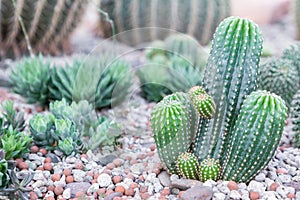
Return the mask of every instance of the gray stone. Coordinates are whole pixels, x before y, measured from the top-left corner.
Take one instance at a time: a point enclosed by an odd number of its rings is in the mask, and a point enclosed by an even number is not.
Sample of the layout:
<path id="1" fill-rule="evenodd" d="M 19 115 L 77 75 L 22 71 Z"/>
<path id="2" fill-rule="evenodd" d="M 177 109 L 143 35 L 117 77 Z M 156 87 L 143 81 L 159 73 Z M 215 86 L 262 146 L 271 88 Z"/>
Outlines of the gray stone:
<path id="1" fill-rule="evenodd" d="M 122 193 L 120 192 L 115 192 L 105 197 L 104 200 L 112 200 L 116 197 L 122 197 Z"/>
<path id="2" fill-rule="evenodd" d="M 283 184 L 286 186 L 294 188 L 296 191 L 300 191 L 300 182 L 290 182 L 292 183 Z"/>
<path id="3" fill-rule="evenodd" d="M 44 180 L 45 178 L 43 173 L 44 172 L 40 170 L 36 170 L 33 177 L 33 180 Z"/>
<path id="4" fill-rule="evenodd" d="M 35 187 L 37 188 L 34 188 L 33 190 L 40 199 L 43 195 L 39 188 Z"/>
<path id="5" fill-rule="evenodd" d="M 115 158 L 116 160 L 117 156 L 113 154 L 110 154 L 99 158 L 98 164 L 103 165 L 101 166 L 105 166 L 109 163 L 112 163 Z"/>
<path id="6" fill-rule="evenodd" d="M 111 183 L 112 185 L 112 180 L 110 176 L 107 174 L 101 174 L 97 179 L 97 181 L 100 187 L 106 187 L 110 185 Z"/>
<path id="7" fill-rule="evenodd" d="M 266 189 L 266 186 L 262 183 L 252 180 L 249 184 L 248 187 L 248 191 L 251 191 L 258 192 L 261 196 Z"/>
<path id="8" fill-rule="evenodd" d="M 222 193 L 218 192 L 219 193 L 214 193 L 213 195 L 213 199 L 216 200 L 226 200 L 226 195 Z"/>
<path id="9" fill-rule="evenodd" d="M 183 192 L 182 196 L 182 200 L 211 200 L 213 195 L 213 193 L 212 188 L 205 186 L 196 186 L 189 189 L 184 192 Z"/>
<path id="10" fill-rule="evenodd" d="M 130 168 L 131 172 L 137 175 L 141 175 L 144 170 L 145 170 L 145 165 L 144 167 L 143 163 L 135 163 L 137 164 L 133 164 Z"/>
<path id="11" fill-rule="evenodd" d="M 85 194 L 91 185 L 90 183 L 84 182 L 76 182 L 78 183 L 74 182 L 76 183 L 70 183 L 66 184 L 66 185 L 65 189 L 70 188 L 71 190 L 71 198 L 74 198 L 77 191 L 78 192 L 83 192 Z"/>
<path id="12" fill-rule="evenodd" d="M 158 178 L 161 184 L 166 187 L 170 187 L 171 183 L 170 176 L 166 171 L 162 171 L 158 176 Z"/>
<path id="13" fill-rule="evenodd" d="M 64 190 L 62 195 L 63 197 L 63 198 L 67 199 L 71 198 L 71 190 L 72 189 L 68 188 Z"/>
<path id="14" fill-rule="evenodd" d="M 47 159 L 47 157 L 51 158 L 51 162 L 54 163 L 62 162 L 61 161 L 61 160 L 57 155 L 52 153 L 48 153 L 46 156 Z"/>
<path id="15" fill-rule="evenodd" d="M 300 199 L 300 192 L 296 192 L 295 199 Z"/>
<path id="16" fill-rule="evenodd" d="M 92 194 L 96 192 L 99 188 L 99 184 L 97 183 L 93 183 L 89 188 L 87 191 L 87 192 Z"/>
<path id="17" fill-rule="evenodd" d="M 83 180 L 86 174 L 87 173 L 81 170 L 72 170 L 75 183 L 76 182 L 83 182 Z"/>
<path id="18" fill-rule="evenodd" d="M 273 191 L 266 191 L 262 194 L 261 198 L 264 199 L 269 200 L 273 200 L 278 199 L 276 197 L 276 193 Z"/>
<path id="19" fill-rule="evenodd" d="M 230 196 L 229 194 L 230 198 L 230 199 L 237 200 L 241 199 L 241 195 L 237 190 L 234 190 L 230 191 Z"/>
<path id="20" fill-rule="evenodd" d="M 278 177 L 281 182 L 284 183 L 289 183 L 293 180 L 292 179 L 290 175 L 286 175 L 280 174 Z"/>
<path id="21" fill-rule="evenodd" d="M 202 182 L 195 180 L 190 179 L 186 179 L 182 178 L 183 179 L 175 179 L 171 180 L 171 187 L 177 188 L 181 190 L 186 190 L 192 187 L 197 186 L 202 186 L 203 184 Z"/>
<path id="22" fill-rule="evenodd" d="M 180 191 L 178 188 L 172 188 L 171 190 L 171 194 L 178 195 Z"/>
<path id="23" fill-rule="evenodd" d="M 277 187 L 276 191 L 282 198 L 286 198 L 288 193 L 295 193 L 295 189 L 291 187 L 288 187 L 281 185 Z"/>
<path id="24" fill-rule="evenodd" d="M 54 192 L 52 191 L 48 191 L 45 196 L 45 198 L 50 197 L 54 197 Z"/>
<path id="25" fill-rule="evenodd" d="M 255 178 L 255 180 L 259 182 L 263 182 L 265 180 L 266 176 L 264 173 L 259 173 Z"/>

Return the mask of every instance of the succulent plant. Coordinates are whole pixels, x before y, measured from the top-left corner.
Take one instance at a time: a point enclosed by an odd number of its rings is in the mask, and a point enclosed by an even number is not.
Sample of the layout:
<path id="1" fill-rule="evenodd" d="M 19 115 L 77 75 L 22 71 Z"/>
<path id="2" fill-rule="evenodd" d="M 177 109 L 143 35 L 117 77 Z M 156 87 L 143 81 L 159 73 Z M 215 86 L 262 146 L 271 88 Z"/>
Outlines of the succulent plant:
<path id="1" fill-rule="evenodd" d="M 250 180 L 259 172 L 264 168 L 273 156 L 279 144 L 281 138 L 287 115 L 287 108 L 284 101 L 278 96 L 273 93 L 257 90 L 259 91 L 252 92 L 245 100 L 232 132 L 232 139 L 229 147 L 226 151 L 226 157 L 223 170 L 223 180 L 233 180 L 239 182 L 247 182 Z"/>
<path id="2" fill-rule="evenodd" d="M 72 67 L 67 66 L 64 68 L 55 69 L 52 76 L 52 82 L 54 86 L 50 90 L 55 100 L 60 100 L 64 97 L 70 104 L 73 101 L 78 102 L 81 100 L 86 100 L 97 108 L 110 107 L 122 102 L 128 94 L 131 86 L 132 76 L 129 65 L 125 62 L 108 55 L 105 55 L 99 59 L 93 58 L 89 58 L 89 60 L 83 61 L 75 61 Z"/>
<path id="3" fill-rule="evenodd" d="M 297 29 L 297 39 L 300 40 L 300 0 L 295 0 L 294 3 L 294 7 L 293 5 L 295 13 L 295 18 Z"/>
<path id="4" fill-rule="evenodd" d="M 79 22 L 83 15 L 88 2 L 87 0 L 61 1 L 41 1 L 37 0 L 25 1 L 18 1 L 12 0 L 10 1 L 1 1 L 0 6 L 1 21 L 0 28 L 1 32 L 0 37 L 1 48 L 0 57 L 19 57 L 23 53 L 28 53 L 26 35 L 29 42 L 34 53 L 38 53 L 40 52 L 54 54 L 59 54 L 61 50 L 67 50 L 69 36 Z M 27 34 L 23 34 L 25 30 Z M 24 30 L 22 26 L 22 25 L 24 25 Z"/>
<path id="5" fill-rule="evenodd" d="M 0 147 L 5 151 L 5 159 L 8 160 L 12 158 L 18 158 L 22 157 L 25 153 L 29 152 L 29 150 L 30 144 L 32 140 L 29 135 L 26 135 L 26 134 L 22 132 L 18 132 L 17 130 L 14 130 L 12 126 L 10 126 L 6 129 L 4 129 L 4 133 L 1 139 Z"/>
<path id="6" fill-rule="evenodd" d="M 5 159 L 5 153 L 3 149 L 1 149 L 0 152 L 0 191 L 3 187 L 4 189 L 7 185 L 9 180 L 8 171 L 8 165 L 6 160 Z"/>
<path id="7" fill-rule="evenodd" d="M 179 156 L 176 163 L 177 167 L 177 170 L 182 177 L 189 179 L 199 179 L 199 164 L 197 158 L 191 153 L 186 152 L 179 155 Z"/>
<path id="8" fill-rule="evenodd" d="M 209 158 L 205 159 L 201 162 L 199 172 L 200 170 L 200 179 L 203 183 L 204 182 L 208 180 L 212 180 L 216 181 L 218 178 L 220 171 L 220 166 L 219 161 L 212 158 Z"/>
<path id="9" fill-rule="evenodd" d="M 14 109 L 14 105 L 13 101 L 9 101 L 11 100 L 4 102 L 2 105 L 4 121 L 4 125 L 5 127 L 9 127 L 10 125 L 14 128 L 12 129 L 16 129 L 19 131 L 23 131 L 25 128 L 25 124 L 24 113 L 22 112 L 18 112 L 15 110 Z"/>
<path id="10" fill-rule="evenodd" d="M 193 36 L 204 45 L 209 42 L 217 26 L 221 20 L 230 15 L 230 0 L 217 0 L 209 1 L 205 0 L 191 1 L 182 1 L 164 0 L 164 3 L 153 1 L 125 1 L 111 0 L 109 1 L 101 1 L 101 9 L 105 11 L 115 22 L 116 35 L 119 40 L 133 46 L 142 43 L 164 38 L 173 33 L 176 32 L 188 33 L 189 35 Z M 106 21 L 101 14 L 101 30 L 105 37 L 111 37 L 113 28 L 107 24 Z"/>
<path id="11" fill-rule="evenodd" d="M 290 115 L 292 122 L 293 126 L 293 130 L 295 133 L 293 140 L 293 146 L 297 148 L 300 148 L 300 91 L 299 89 L 295 95 L 294 96 L 291 105 L 290 111 Z"/>
<path id="12" fill-rule="evenodd" d="M 48 104 L 50 97 L 50 93 L 48 88 L 50 83 L 51 74 L 50 63 L 49 61 L 44 62 L 41 55 L 38 57 L 28 58 L 24 58 L 21 63 L 18 64 L 15 69 L 12 70 L 10 76 L 10 80 L 13 87 L 14 92 L 26 98 L 28 103 L 37 103 L 43 106 Z"/>
<path id="13" fill-rule="evenodd" d="M 200 115 L 200 117 L 207 118 L 209 119 L 212 118 L 215 112 L 216 108 L 214 101 L 211 96 L 207 94 L 201 86 L 194 86 L 189 90 L 188 94 L 195 107 L 199 113 Z"/>
<path id="14" fill-rule="evenodd" d="M 164 57 L 161 60 L 165 61 L 163 62 L 164 64 L 167 59 L 168 61 L 168 55 L 166 49 L 166 45 L 164 41 L 160 40 L 152 41 L 150 45 L 146 47 L 145 51 L 145 55 L 148 61 L 149 60 L 155 61 L 157 56 L 162 57 Z"/>
<path id="15" fill-rule="evenodd" d="M 292 61 L 284 59 L 278 58 L 278 59 L 274 58 L 267 61 L 267 62 L 260 66 L 260 75 L 259 88 L 262 90 L 266 90 L 274 93 L 282 97 L 285 101 L 287 106 L 289 107 L 293 97 L 299 88 L 299 82 L 300 78 L 297 69 L 294 65 Z"/>
<path id="16" fill-rule="evenodd" d="M 157 146 L 158 152 L 162 162 L 170 173 L 178 173 L 177 169 L 176 164 L 177 159 L 180 154 L 187 152 L 195 136 L 198 124 L 198 113 L 194 108 L 186 93 L 178 92 L 168 96 L 164 97 L 162 101 L 157 104 L 154 108 L 151 114 L 151 126 L 155 141 Z"/>
<path id="17" fill-rule="evenodd" d="M 297 68 L 298 73 L 300 74 L 300 42 L 298 41 L 293 44 L 288 46 L 283 52 L 282 58 L 284 59 L 291 60 L 293 62 L 294 66 L 298 67 Z"/>

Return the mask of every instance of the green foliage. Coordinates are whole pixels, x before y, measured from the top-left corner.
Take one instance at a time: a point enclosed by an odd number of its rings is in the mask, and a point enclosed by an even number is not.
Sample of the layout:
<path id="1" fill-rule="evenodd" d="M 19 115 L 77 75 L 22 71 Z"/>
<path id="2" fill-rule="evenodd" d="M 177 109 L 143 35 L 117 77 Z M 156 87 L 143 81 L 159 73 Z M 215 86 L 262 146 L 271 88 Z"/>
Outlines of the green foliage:
<path id="1" fill-rule="evenodd" d="M 32 140 L 29 135 L 26 135 L 26 134 L 15 129 L 15 131 L 12 126 L 10 126 L 6 129 L 4 129 L 4 133 L 3 134 L 1 137 L 1 141 L 0 146 L 5 152 L 5 159 L 8 160 L 12 158 L 18 158 L 22 157 L 25 153 L 29 152 L 29 150 L 30 144 Z"/>
<path id="2" fill-rule="evenodd" d="M 17 64 L 16 68 L 11 71 L 10 78 L 11 83 L 13 86 L 14 93 L 15 92 L 26 98 L 28 103 L 37 103 L 43 106 L 48 104 L 50 97 L 50 93 L 48 88 L 50 83 L 51 74 L 50 63 L 49 61 L 44 62 L 41 55 L 38 57 L 28 58 L 24 58 L 21 63 Z"/>
<path id="3" fill-rule="evenodd" d="M 183 177 L 189 179 L 199 179 L 199 164 L 196 157 L 191 153 L 187 153 L 187 152 L 179 155 L 179 156 L 176 163 L 179 174 Z"/>
<path id="4" fill-rule="evenodd" d="M 116 59 L 111 56 L 106 55 L 98 59 L 94 58 L 90 58 L 87 60 L 79 61 L 75 61 L 72 67 L 68 66 L 61 68 L 54 69 L 52 80 L 53 85 L 50 89 L 54 99 L 59 100 L 65 98 L 67 102 L 71 103 L 73 101 L 78 102 L 81 100 L 86 100 L 97 108 L 109 107 L 122 102 L 128 94 L 132 83 L 132 76 L 130 67 L 126 62 Z"/>
<path id="5" fill-rule="evenodd" d="M 245 100 L 235 124 L 232 134 L 233 138 L 231 141 L 230 148 L 226 149 L 226 157 L 223 170 L 223 179 L 228 180 L 233 180 L 237 182 L 247 182 L 250 180 L 266 166 L 275 153 L 279 144 L 281 138 L 287 115 L 287 108 L 284 101 L 278 96 L 270 92 L 257 90 L 259 91 L 252 92 Z"/>
<path id="6" fill-rule="evenodd" d="M 2 104 L 3 114 L 2 112 L 4 119 L 4 124 L 3 124 L 6 128 L 10 126 L 10 125 L 14 128 L 12 129 L 16 129 L 19 131 L 23 131 L 25 128 L 25 124 L 24 113 L 22 112 L 18 112 L 15 110 L 14 109 L 14 105 L 13 101 L 9 101 L 11 100 L 5 102 Z"/>
<path id="7" fill-rule="evenodd" d="M 270 59 L 260 66 L 260 75 L 259 88 L 262 90 L 266 90 L 276 94 L 282 97 L 285 101 L 288 107 L 289 107 L 293 97 L 299 88 L 299 82 L 300 78 L 297 69 L 294 65 L 292 61 L 285 59 L 278 58 Z"/>
<path id="8" fill-rule="evenodd" d="M 292 120 L 293 128 L 293 130 L 295 133 L 293 140 L 293 146 L 297 148 L 300 148 L 300 91 L 299 89 L 295 95 L 294 96 L 291 105 L 290 112 L 290 116 Z"/>
<path id="9" fill-rule="evenodd" d="M 155 106 L 151 114 L 151 126 L 154 137 L 161 160 L 170 173 L 178 173 L 177 169 L 176 164 L 177 159 L 180 154 L 187 152 L 195 136 L 197 128 L 198 123 L 198 114 L 189 100 L 189 98 L 186 93 L 178 92 L 167 96 L 160 102 Z"/>
<path id="10" fill-rule="evenodd" d="M 8 165 L 6 160 L 5 159 L 5 153 L 1 148 L 0 153 L 0 189 L 5 188 L 8 183 L 9 179 L 8 172 Z"/>
<path id="11" fill-rule="evenodd" d="M 208 180 L 212 180 L 216 181 L 218 178 L 220 171 L 220 166 L 219 161 L 212 158 L 208 158 L 204 160 L 201 163 L 199 171 L 200 171 L 200 179 L 203 183 L 204 182 Z"/>
<path id="12" fill-rule="evenodd" d="M 293 7 L 295 12 L 295 20 L 297 28 L 297 34 L 296 38 L 297 37 L 296 39 L 300 40 L 300 0 L 295 0 L 294 3 Z"/>

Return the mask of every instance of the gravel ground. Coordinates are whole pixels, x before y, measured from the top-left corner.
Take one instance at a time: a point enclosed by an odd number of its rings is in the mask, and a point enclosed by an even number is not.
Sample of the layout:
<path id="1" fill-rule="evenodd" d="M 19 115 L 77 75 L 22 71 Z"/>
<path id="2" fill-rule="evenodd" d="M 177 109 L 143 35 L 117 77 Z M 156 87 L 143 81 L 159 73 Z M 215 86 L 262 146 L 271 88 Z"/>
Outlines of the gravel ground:
<path id="1" fill-rule="evenodd" d="M 207 181 L 203 183 L 199 181 L 183 179 L 175 175 L 170 176 L 163 168 L 157 153 L 151 131 L 149 122 L 150 112 L 155 104 L 149 103 L 140 97 L 137 81 L 130 98 L 121 105 L 108 110 L 101 111 L 103 115 L 110 116 L 123 126 L 124 134 L 120 141 L 121 145 L 118 151 L 108 154 L 90 151 L 85 154 L 79 154 L 65 157 L 58 151 L 50 152 L 33 146 L 25 159 L 17 159 L 18 175 L 21 179 L 24 173 L 31 172 L 35 174 L 29 186 L 34 189 L 30 194 L 30 199 L 104 199 L 108 200 L 131 199 L 187 199 L 214 199 L 218 200 L 233 199 L 264 199 L 268 200 L 285 199 L 300 199 L 300 150 L 289 146 L 293 135 L 291 123 L 288 119 L 280 145 L 274 157 L 265 169 L 260 172 L 249 184 L 224 181 Z M 72 60 L 82 54 L 86 55 L 91 52 L 96 55 L 109 47 L 120 54 L 135 67 L 143 62 L 142 52 L 123 45 L 113 46 L 110 42 L 91 36 L 73 40 L 75 45 L 74 54 L 70 56 L 51 58 L 52 62 L 61 63 Z M 278 23 L 261 27 L 267 45 L 271 47 L 276 55 L 280 55 L 281 51 L 292 42 L 293 30 L 290 25 L 292 19 L 288 17 Z M 16 101 L 18 109 L 25 111 L 27 120 L 40 109 L 33 105 L 26 104 L 23 99 L 4 88 L 0 88 L 0 100 L 12 99 Z"/>

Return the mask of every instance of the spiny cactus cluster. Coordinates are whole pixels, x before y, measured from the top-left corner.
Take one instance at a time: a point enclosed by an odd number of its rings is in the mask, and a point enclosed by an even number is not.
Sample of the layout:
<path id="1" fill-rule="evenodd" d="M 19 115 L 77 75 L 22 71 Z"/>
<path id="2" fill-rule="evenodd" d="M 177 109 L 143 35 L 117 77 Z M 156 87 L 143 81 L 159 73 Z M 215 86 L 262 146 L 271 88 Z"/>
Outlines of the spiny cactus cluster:
<path id="1" fill-rule="evenodd" d="M 294 96 L 291 105 L 290 112 L 290 116 L 292 120 L 293 128 L 293 130 L 295 133 L 293 141 L 293 146 L 297 148 L 300 148 L 300 91 L 299 89 L 295 95 Z"/>
<path id="2" fill-rule="evenodd" d="M 126 1 L 110 0 L 108 1 L 101 1 L 101 8 L 111 17 L 114 22 L 118 39 L 130 45 L 136 45 L 142 42 L 147 42 L 165 38 L 169 35 L 175 32 L 179 32 L 186 33 L 194 37 L 202 44 L 207 44 L 212 38 L 212 36 L 219 22 L 230 14 L 230 0 L 213 0 L 183 1 L 164 0 L 163 2 L 155 1 Z M 101 15 L 101 29 L 105 37 L 112 37 L 112 28 Z"/>
<path id="3" fill-rule="evenodd" d="M 60 53 L 60 49 L 67 49 L 68 44 L 67 43 L 70 33 L 76 26 L 79 23 L 88 2 L 87 0 L 77 0 L 71 1 L 67 0 L 57 1 L 48 1 L 30 0 L 20 1 L 14 0 L 0 1 L 0 12 L 1 16 L 0 23 L 0 41 L 1 45 L 0 58 L 5 57 L 17 57 L 26 52 L 28 53 L 26 37 L 23 31 L 25 31 L 28 36 L 28 40 L 35 53 L 41 52 L 45 53 L 56 54 Z M 24 26 L 24 30 L 22 26 L 22 22 Z"/>
<path id="4" fill-rule="evenodd" d="M 159 155 L 163 163 L 170 173 L 180 173 L 174 169 L 173 164 L 178 156 L 189 150 L 196 156 L 200 165 L 199 177 L 203 180 L 220 178 L 226 180 L 233 180 L 237 182 L 248 182 L 269 162 L 278 146 L 287 114 L 287 108 L 283 100 L 275 94 L 261 90 L 255 91 L 257 84 L 258 66 L 262 48 L 262 39 L 257 25 L 249 20 L 236 17 L 231 17 L 224 20 L 219 26 L 215 34 L 210 54 L 203 78 L 202 84 L 203 88 L 192 88 L 189 93 L 190 97 L 186 99 L 176 97 L 176 101 L 171 101 L 178 93 L 167 96 L 155 106 L 151 115 L 151 125 Z M 211 119 L 205 117 L 195 118 L 191 121 L 191 115 L 202 98 L 196 98 L 192 95 L 202 95 L 208 93 L 215 103 L 215 112 Z M 199 125 L 198 129 L 192 129 L 191 124 Z M 201 110 L 206 110 L 205 106 L 200 106 Z M 180 96 L 188 95 L 180 92 Z M 196 111 L 196 117 L 201 112 Z"/>

